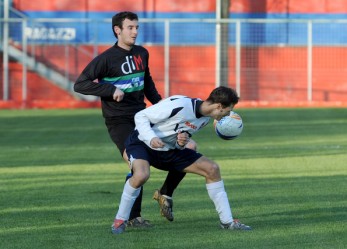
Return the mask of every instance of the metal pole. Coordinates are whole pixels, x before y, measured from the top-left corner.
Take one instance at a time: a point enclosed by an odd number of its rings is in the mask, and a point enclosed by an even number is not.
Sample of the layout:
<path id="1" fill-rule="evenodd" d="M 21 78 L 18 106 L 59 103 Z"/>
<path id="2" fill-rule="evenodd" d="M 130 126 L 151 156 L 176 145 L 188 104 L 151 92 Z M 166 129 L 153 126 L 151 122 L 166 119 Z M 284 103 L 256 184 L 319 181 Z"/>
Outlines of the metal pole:
<path id="1" fill-rule="evenodd" d="M 221 24 L 221 34 L 220 32 L 221 38 L 221 48 L 220 55 L 221 65 L 220 63 L 221 69 L 221 80 L 220 84 L 224 86 L 228 86 L 229 84 L 229 32 L 228 28 L 230 23 L 224 22 L 222 23 Z M 225 20 L 229 18 L 229 13 L 230 1 L 228 0 L 222 0 L 221 3 L 221 18 Z"/>
<path id="2" fill-rule="evenodd" d="M 307 57 L 307 95 L 308 101 L 312 101 L 312 21 L 308 21 L 308 34 L 307 41 L 308 39 Z"/>
<path id="3" fill-rule="evenodd" d="M 9 57 L 8 50 L 9 46 L 8 42 L 9 30 L 9 0 L 5 0 L 4 3 L 4 20 L 3 39 L 3 100 L 6 101 L 9 99 L 9 72 Z"/>
<path id="4" fill-rule="evenodd" d="M 164 49 L 164 94 L 165 98 L 169 97 L 170 91 L 170 70 L 169 72 L 170 66 L 170 34 L 169 36 L 170 25 L 169 20 L 165 20 L 165 26 Z"/>
<path id="5" fill-rule="evenodd" d="M 241 23 L 239 19 L 236 23 L 236 31 L 235 37 L 236 35 L 235 44 L 236 42 L 235 47 L 235 55 L 236 53 L 235 60 L 235 76 L 236 90 L 240 97 L 241 95 Z"/>
<path id="6" fill-rule="evenodd" d="M 215 85 L 216 87 L 220 86 L 220 80 L 221 78 L 220 73 L 221 75 L 220 68 L 220 59 L 221 41 L 220 37 L 221 31 L 221 25 L 220 21 L 221 13 L 221 5 L 220 1 L 222 0 L 216 0 L 216 49 L 215 47 L 216 53 L 216 58 L 215 77 Z"/>
<path id="7" fill-rule="evenodd" d="M 228 69 L 228 50 L 229 46 L 228 35 L 228 26 L 229 24 L 225 22 L 221 22 L 222 19 L 229 19 L 229 12 L 230 0 L 216 0 L 216 57 L 216 86 L 222 85 L 227 86 L 229 85 L 228 74 L 229 70 Z"/>
<path id="8" fill-rule="evenodd" d="M 72 90 L 73 88 L 73 86 L 70 86 L 69 83 L 70 66 L 69 63 L 69 47 L 66 41 L 64 44 L 65 61 L 65 82 L 68 90 Z"/>
<path id="9" fill-rule="evenodd" d="M 23 68 L 22 69 L 22 100 L 24 104 L 27 100 L 27 40 L 25 32 L 27 25 L 27 21 L 25 20 L 23 20 L 22 25 L 22 49 L 23 47 L 22 56 L 23 60 L 22 64 Z"/>

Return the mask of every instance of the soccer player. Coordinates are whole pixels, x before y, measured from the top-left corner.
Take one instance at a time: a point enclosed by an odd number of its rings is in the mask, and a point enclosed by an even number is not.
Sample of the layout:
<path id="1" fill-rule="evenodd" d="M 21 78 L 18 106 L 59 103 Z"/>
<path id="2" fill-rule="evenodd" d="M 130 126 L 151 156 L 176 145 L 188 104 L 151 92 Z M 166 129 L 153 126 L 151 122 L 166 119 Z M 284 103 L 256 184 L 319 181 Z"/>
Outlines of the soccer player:
<path id="1" fill-rule="evenodd" d="M 121 12 L 113 16 L 112 21 L 112 30 L 117 40 L 114 45 L 96 57 L 87 65 L 79 76 L 74 85 L 74 90 L 79 93 L 87 95 L 92 95 L 101 97 L 102 111 L 106 126 L 111 139 L 116 145 L 122 157 L 127 163 L 128 159 L 125 150 L 124 143 L 129 134 L 133 131 L 135 126 L 134 119 L 134 114 L 146 107 L 144 99 L 146 97 L 153 105 L 162 99 L 156 88 L 151 76 L 148 64 L 149 58 L 149 53 L 144 47 L 135 45 L 139 27 L 137 14 L 130 12 Z M 173 220 L 172 203 L 172 196 L 173 192 L 185 175 L 185 173 L 174 171 L 169 171 L 166 180 L 160 190 L 155 191 L 154 197 L 159 203 L 161 214 L 171 221 Z M 142 187 L 140 193 L 131 211 L 128 226 L 141 227 L 151 226 L 149 222 L 141 217 Z M 189 146 L 196 149 L 196 145 L 192 142 Z"/>
<path id="2" fill-rule="evenodd" d="M 135 120 L 136 128 L 127 139 L 126 144 L 126 150 L 133 173 L 132 177 L 126 181 L 121 198 L 119 208 L 112 225 L 112 233 L 117 234 L 124 233 L 126 226 L 126 222 L 129 217 L 129 212 L 144 183 L 148 180 L 150 173 L 150 165 L 161 170 L 175 170 L 181 172 L 198 174 L 204 177 L 206 181 L 206 188 L 210 198 L 214 204 L 220 220 L 220 224 L 223 229 L 240 230 L 251 230 L 251 227 L 243 224 L 233 218 L 229 202 L 220 173 L 219 167 L 216 163 L 199 153 L 186 147 L 191 135 L 198 131 L 208 124 L 210 118 L 218 120 L 230 114 L 234 107 L 238 102 L 239 98 L 235 90 L 231 88 L 221 86 L 213 90 L 205 101 L 199 99 L 178 95 L 170 97 L 158 103 L 139 112 L 135 116 Z M 185 137 L 177 138 L 177 134 L 185 134 Z"/>

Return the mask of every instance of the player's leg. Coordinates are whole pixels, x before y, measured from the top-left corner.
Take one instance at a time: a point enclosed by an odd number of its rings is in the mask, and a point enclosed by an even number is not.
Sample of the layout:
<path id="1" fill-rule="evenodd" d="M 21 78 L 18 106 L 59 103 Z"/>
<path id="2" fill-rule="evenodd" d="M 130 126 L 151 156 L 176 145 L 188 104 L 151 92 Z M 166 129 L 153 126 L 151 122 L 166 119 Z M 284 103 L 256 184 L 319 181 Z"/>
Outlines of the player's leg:
<path id="1" fill-rule="evenodd" d="M 158 202 L 160 210 L 160 214 L 166 218 L 167 220 L 172 221 L 174 220 L 173 207 L 173 200 L 172 196 L 175 189 L 187 173 L 175 171 L 169 171 L 167 176 L 162 187 L 159 189 L 155 190 L 153 197 L 153 199 L 154 199 Z"/>
<path id="2" fill-rule="evenodd" d="M 210 198 L 213 202 L 216 210 L 219 215 L 221 227 L 225 229 L 238 230 L 251 230 L 251 227 L 245 225 L 236 220 L 233 219 L 232 213 L 228 197 L 225 189 L 223 180 L 221 178 L 219 166 L 214 162 L 206 157 L 202 156 L 195 162 L 184 169 L 184 172 L 197 174 L 205 177 L 206 181 L 206 187 L 208 194 Z"/>
<path id="3" fill-rule="evenodd" d="M 160 214 L 170 221 L 174 221 L 173 206 L 173 200 L 172 198 L 174 191 L 182 180 L 186 174 L 187 173 L 176 171 L 169 171 L 165 180 L 161 188 L 156 190 L 155 191 L 153 197 L 158 203 L 160 208 Z M 195 141 L 191 139 L 189 143 L 187 144 L 186 148 L 188 148 L 196 151 L 197 149 L 197 145 Z"/>
<path id="4" fill-rule="evenodd" d="M 140 193 L 142 185 L 148 180 L 150 173 L 150 164 L 146 161 L 141 159 L 137 159 L 132 162 L 133 171 L 133 175 L 125 183 L 119 206 L 118 211 L 115 217 L 114 222 L 112 226 L 112 233 L 117 234 L 125 232 L 126 223 L 129 219 L 131 209 L 134 204 L 136 199 Z"/>
<path id="5" fill-rule="evenodd" d="M 143 193 L 143 186 L 141 186 L 141 188 L 140 192 L 133 205 L 130 214 L 129 219 L 127 223 L 127 226 L 132 227 L 144 227 L 142 228 L 150 227 L 152 226 L 149 220 L 144 219 L 141 214 L 142 199 Z M 133 175 L 132 170 L 126 177 L 126 181 Z"/>
<path id="6" fill-rule="evenodd" d="M 126 153 L 124 153 L 125 149 L 124 143 L 128 136 L 134 129 L 135 125 L 132 117 L 126 117 L 122 116 L 122 117 L 116 120 L 106 120 L 105 124 L 107 126 L 109 134 L 112 140 L 116 145 L 127 165 L 128 163 Z M 142 199 L 143 187 L 141 187 L 141 190 L 133 206 L 132 207 L 131 211 L 127 225 L 133 227 L 147 227 L 152 226 L 148 220 L 143 219 L 141 213 Z M 126 176 L 125 181 L 126 181 L 132 176 L 132 172 Z"/>

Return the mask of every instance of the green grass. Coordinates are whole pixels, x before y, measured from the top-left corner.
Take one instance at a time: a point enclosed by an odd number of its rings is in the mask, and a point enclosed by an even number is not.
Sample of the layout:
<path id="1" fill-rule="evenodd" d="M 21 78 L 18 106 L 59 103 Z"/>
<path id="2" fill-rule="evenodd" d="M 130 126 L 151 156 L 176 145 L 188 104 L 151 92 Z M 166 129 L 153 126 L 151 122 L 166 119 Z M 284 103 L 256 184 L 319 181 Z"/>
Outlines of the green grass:
<path id="1" fill-rule="evenodd" d="M 250 248 L 345 248 L 347 241 L 347 109 L 237 109 L 238 113 L 243 117 L 245 127 L 241 136 L 233 141 L 224 141 L 215 136 L 210 125 L 194 136 L 202 153 L 219 163 L 234 215 L 253 228 L 251 232 L 222 231 L 218 227 L 218 216 L 207 194 L 203 177 L 188 174 L 176 191 L 174 197 L 175 221 L 171 223 L 160 217 L 157 203 L 151 199 L 154 188 L 160 187 L 166 176 L 165 172 L 152 169 L 151 177 L 145 186 L 142 215 L 154 224 L 153 228 L 145 230 L 128 229 L 124 234 L 117 236 L 111 235 L 110 226 L 117 209 L 127 169 L 109 138 L 99 110 L 0 110 L 0 249 L 17 248 L 92 248 Z"/>

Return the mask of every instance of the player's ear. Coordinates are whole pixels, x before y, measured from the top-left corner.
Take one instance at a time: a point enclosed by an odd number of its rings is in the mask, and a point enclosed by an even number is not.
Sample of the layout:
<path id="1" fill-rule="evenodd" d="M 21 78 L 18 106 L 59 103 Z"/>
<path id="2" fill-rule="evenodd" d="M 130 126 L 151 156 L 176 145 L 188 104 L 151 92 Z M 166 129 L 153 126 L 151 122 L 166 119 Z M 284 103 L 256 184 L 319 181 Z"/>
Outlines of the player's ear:
<path id="1" fill-rule="evenodd" d="M 114 31 L 118 36 L 121 30 L 118 26 L 114 26 Z"/>

